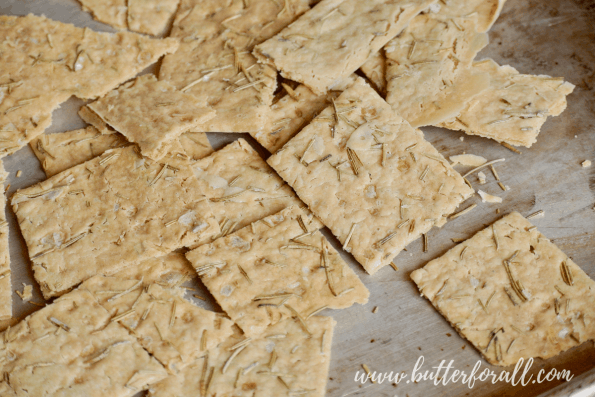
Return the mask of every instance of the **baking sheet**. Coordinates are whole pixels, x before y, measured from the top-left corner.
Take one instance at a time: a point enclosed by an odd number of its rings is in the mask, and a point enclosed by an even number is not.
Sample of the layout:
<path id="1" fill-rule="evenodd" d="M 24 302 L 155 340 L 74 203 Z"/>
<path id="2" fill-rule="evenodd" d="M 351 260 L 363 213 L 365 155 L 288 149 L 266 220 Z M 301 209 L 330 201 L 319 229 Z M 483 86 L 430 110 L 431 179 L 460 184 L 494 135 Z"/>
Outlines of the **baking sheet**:
<path id="1" fill-rule="evenodd" d="M 429 252 L 422 253 L 421 241 L 414 242 L 393 261 L 399 268 L 398 273 L 388 267 L 369 277 L 347 253 L 343 255 L 371 291 L 370 302 L 365 306 L 357 305 L 347 310 L 322 313 L 334 317 L 338 323 L 333 342 L 328 396 L 437 396 L 448 395 L 497 396 L 576 395 L 595 396 L 595 346 L 591 341 L 548 361 L 537 360 L 531 371 L 554 368 L 570 370 L 576 377 L 564 390 L 554 389 L 561 382 L 548 382 L 514 387 L 505 383 L 478 383 L 471 389 L 461 383 L 435 387 L 431 381 L 394 385 L 386 383 L 358 385 L 353 378 L 364 362 L 373 371 L 410 373 L 420 356 L 425 357 L 424 370 L 430 370 L 442 360 L 454 360 L 454 368 L 469 371 L 481 357 L 473 347 L 459 336 L 419 293 L 408 274 L 454 246 L 450 238 L 466 238 L 498 219 L 497 208 L 503 213 L 515 210 L 527 215 L 539 210 L 545 211 L 545 218 L 531 220 L 539 229 L 573 259 L 591 278 L 595 278 L 595 166 L 583 169 L 580 164 L 585 159 L 595 160 L 595 0 L 508 0 L 501 17 L 490 32 L 491 43 L 478 57 L 491 57 L 501 64 L 510 64 L 523 73 L 563 76 L 578 87 L 568 99 L 568 109 L 559 117 L 548 120 L 534 146 L 518 155 L 490 140 L 436 128 L 423 128 L 426 137 L 446 157 L 464 152 L 481 155 L 489 159 L 506 158 L 497 168 L 503 183 L 511 188 L 503 193 L 490 175 L 482 190 L 503 197 L 503 204 L 483 204 L 475 197 L 462 206 L 477 203 L 478 207 L 470 213 L 429 232 Z M 29 12 L 100 31 L 114 31 L 109 27 L 95 21 L 73 0 L 0 0 L 0 14 L 25 15 Z M 22 290 L 22 282 L 34 285 L 34 302 L 44 302 L 33 278 L 25 244 L 20 235 L 13 212 L 7 209 L 10 231 L 10 252 L 13 275 L 13 289 Z M 27 146 L 3 161 L 10 174 L 8 194 L 46 178 L 31 150 Z M 83 102 L 74 97 L 54 112 L 52 125 L 45 133 L 57 133 L 85 126 L 76 113 Z M 245 134 L 208 134 L 214 148 L 220 148 L 241 136 L 248 139 L 265 158 L 267 153 Z M 15 293 L 13 308 L 16 317 L 20 318 L 36 310 L 38 306 L 22 302 Z M 216 304 L 194 300 L 198 305 L 217 310 Z M 209 296 L 204 288 L 195 280 L 192 284 L 201 290 L 200 295 Z M 482 360 L 481 367 L 501 371 Z M 20 179 L 15 176 L 16 170 L 24 171 Z M 334 247 L 340 250 L 340 244 L 332 238 Z M 377 306 L 380 310 L 374 315 L 371 310 Z M 477 188 L 477 180 L 473 176 L 471 182 Z"/>

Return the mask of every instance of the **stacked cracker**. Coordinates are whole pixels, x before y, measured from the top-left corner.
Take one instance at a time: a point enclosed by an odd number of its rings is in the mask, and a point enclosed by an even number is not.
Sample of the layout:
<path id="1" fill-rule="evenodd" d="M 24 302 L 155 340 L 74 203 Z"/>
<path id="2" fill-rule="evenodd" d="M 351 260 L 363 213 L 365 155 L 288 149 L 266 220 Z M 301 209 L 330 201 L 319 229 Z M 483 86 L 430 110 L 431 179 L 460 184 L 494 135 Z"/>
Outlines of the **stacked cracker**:
<path id="1" fill-rule="evenodd" d="M 324 395 L 335 320 L 316 315 L 326 309 L 343 309 L 368 300 L 368 290 L 318 229 L 326 225 L 369 274 L 377 273 L 411 242 L 444 223 L 475 190 L 425 138 L 417 126 L 438 125 L 516 145 L 531 146 L 547 116 L 561 114 L 573 85 L 545 76 L 521 75 L 512 68 L 474 59 L 487 42 L 486 33 L 499 14 L 504 1 L 449 1 L 444 7 L 431 0 L 365 1 L 321 0 L 312 9 L 306 0 L 181 1 L 174 17 L 177 2 L 155 3 L 81 1 L 98 19 L 118 27 L 157 35 L 173 17 L 172 39 L 150 40 L 127 32 L 109 36 L 32 16 L 2 19 L 7 36 L 23 30 L 36 39 L 29 45 L 9 45 L 16 60 L 30 60 L 1 87 L 9 93 L 3 114 L 4 154 L 30 142 L 49 179 L 13 194 L 12 202 L 43 296 L 57 300 L 0 336 L 0 364 L 8 376 L 0 385 L 5 395 L 78 393 L 128 396 L 146 389 L 152 396 L 192 394 Z M 588 325 L 595 320 L 591 305 L 594 282 L 519 214 L 511 214 L 411 275 L 422 292 L 491 363 L 507 366 L 521 356 L 547 357 L 594 337 Z M 100 98 L 79 110 L 89 128 L 58 134 L 39 136 L 50 123 L 49 112 L 67 98 L 63 92 L 85 98 Z M 226 314 L 199 309 L 185 300 L 179 285 L 197 275 Z M 213 153 L 205 132 L 248 132 L 273 155 L 266 162 L 243 138 Z M 42 92 L 50 74 L 35 67 L 58 69 L 58 81 L 68 85 L 60 91 Z M 118 86 L 167 52 L 158 77 L 147 74 Z M 352 73 L 361 68 L 374 87 Z M 70 356 L 59 353 L 67 345 L 78 346 Z M 41 46 L 47 54 L 60 53 L 57 59 L 42 57 Z M 278 73 L 286 79 L 277 91 Z M 34 359 L 42 351 L 44 361 Z"/>

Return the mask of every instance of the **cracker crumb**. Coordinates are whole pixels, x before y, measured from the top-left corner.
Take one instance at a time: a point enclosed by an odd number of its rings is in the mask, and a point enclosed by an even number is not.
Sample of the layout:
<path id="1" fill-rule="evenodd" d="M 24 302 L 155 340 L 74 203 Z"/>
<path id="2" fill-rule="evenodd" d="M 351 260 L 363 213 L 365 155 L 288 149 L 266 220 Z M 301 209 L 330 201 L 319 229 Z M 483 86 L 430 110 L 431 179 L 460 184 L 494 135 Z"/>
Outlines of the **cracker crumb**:
<path id="1" fill-rule="evenodd" d="M 23 292 L 21 292 L 17 290 L 15 291 L 20 298 L 24 301 L 29 301 L 32 297 L 32 287 L 33 286 L 22 283 L 23 285 Z"/>
<path id="2" fill-rule="evenodd" d="M 469 166 L 478 167 L 486 163 L 487 163 L 487 159 L 481 156 L 470 154 L 463 154 L 461 155 L 451 156 L 450 159 L 453 163 L 452 165 L 460 164 L 465 166 Z"/>
<path id="3" fill-rule="evenodd" d="M 376 314 L 377 313 L 379 309 L 377 305 L 372 311 L 373 314 Z"/>
<path id="4" fill-rule="evenodd" d="M 481 198 L 483 203 L 487 203 L 485 202 L 492 203 L 500 203 L 502 202 L 502 198 L 497 196 L 491 195 L 481 190 L 478 190 L 478 194 L 479 194 Z"/>
<path id="5" fill-rule="evenodd" d="M 590 160 L 586 160 L 581 163 L 581 164 L 583 168 L 591 167 L 592 163 Z"/>
<path id="6" fill-rule="evenodd" d="M 16 173 L 16 177 L 18 178 L 22 175 L 22 171 L 20 170 L 19 169 Z M 590 166 L 590 163 L 589 164 Z"/>
<path id="7" fill-rule="evenodd" d="M 480 171 L 478 174 L 479 184 L 482 185 L 486 183 L 486 177 L 485 173 L 484 173 Z"/>

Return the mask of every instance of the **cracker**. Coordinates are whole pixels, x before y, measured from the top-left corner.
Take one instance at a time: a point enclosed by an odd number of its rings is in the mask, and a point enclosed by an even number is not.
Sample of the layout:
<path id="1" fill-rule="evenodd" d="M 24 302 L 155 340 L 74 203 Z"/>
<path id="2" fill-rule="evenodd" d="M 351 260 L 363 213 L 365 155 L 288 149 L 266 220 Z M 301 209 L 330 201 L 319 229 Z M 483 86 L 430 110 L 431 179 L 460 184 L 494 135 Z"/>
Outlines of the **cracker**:
<path id="1" fill-rule="evenodd" d="M 188 280 L 193 279 L 196 275 L 194 269 L 183 254 L 178 252 L 173 252 L 160 257 L 147 259 L 123 269 L 113 274 L 113 277 L 124 279 L 134 279 L 138 280 L 142 279 L 145 284 L 155 283 L 165 287 L 170 287 L 177 286 Z"/>
<path id="2" fill-rule="evenodd" d="M 171 376 L 160 382 L 151 386 L 148 396 L 154 397 L 215 395 L 220 396 L 293 396 L 304 395 L 312 397 L 321 397 L 326 395 L 326 384 L 330 362 L 332 338 L 335 321 L 329 317 L 314 316 L 307 320 L 312 337 L 307 334 L 299 323 L 291 319 L 286 319 L 271 326 L 260 336 L 249 341 L 245 347 L 235 347 L 245 341 L 246 337 L 239 332 L 203 358 L 198 360 L 177 375 Z"/>
<path id="3" fill-rule="evenodd" d="M 167 376 L 167 370 L 146 352 L 129 332 L 116 323 L 110 323 L 109 313 L 96 302 L 92 294 L 84 290 L 75 290 L 24 319 L 19 324 L 0 335 L 0 370 L 9 378 L 0 384 L 0 388 L 11 390 L 18 396 L 40 396 L 44 395 L 63 396 L 130 396 Z"/>
<path id="4" fill-rule="evenodd" d="M 274 172 L 260 156 L 244 139 L 240 138 L 222 149 L 205 158 L 196 162 L 193 166 L 201 190 L 209 200 L 212 211 L 220 225 L 221 236 L 227 235 L 267 216 L 272 215 L 291 205 L 304 206 L 289 186 Z"/>
<path id="5" fill-rule="evenodd" d="M 303 319 L 320 308 L 342 309 L 357 303 L 366 304 L 370 293 L 354 273 L 317 229 L 310 229 L 307 233 L 299 222 L 305 212 L 293 206 L 227 236 L 193 250 L 186 254 L 206 286 L 222 308 L 239 327 L 249 336 L 257 335 L 276 322 L 285 317 L 298 316 Z"/>
<path id="6" fill-rule="evenodd" d="M 269 119 L 265 128 L 261 131 L 250 134 L 271 153 L 275 153 L 280 148 L 305 126 L 319 113 L 331 103 L 331 98 L 336 98 L 340 92 L 344 90 L 355 81 L 355 75 L 352 75 L 335 85 L 332 90 L 325 94 L 321 95 L 316 95 L 304 85 L 300 85 L 293 89 L 290 88 L 291 92 L 284 96 L 276 103 L 272 105 Z"/>
<path id="7" fill-rule="evenodd" d="M 195 306 L 181 297 L 173 290 L 166 289 L 157 284 L 145 284 L 141 281 L 111 277 L 96 276 L 84 282 L 80 288 L 90 291 L 101 305 L 109 312 L 112 322 L 117 322 L 138 338 L 140 344 L 172 373 L 176 373 L 183 368 L 232 335 L 232 322 L 219 314 Z"/>
<path id="8" fill-rule="evenodd" d="M 93 111 L 87 106 L 82 106 L 78 113 L 82 120 L 94 127 L 103 134 L 111 134 L 116 131 L 111 127 Z"/>
<path id="9" fill-rule="evenodd" d="M 189 157 L 189 160 L 198 160 L 203 158 L 209 155 L 214 152 L 214 150 L 209 141 L 207 135 L 203 132 L 186 132 L 179 137 L 178 140 L 184 153 Z"/>
<path id="10" fill-rule="evenodd" d="M 286 78 L 305 84 L 315 93 L 322 94 L 332 87 L 337 80 L 348 76 L 362 66 L 371 55 L 377 52 L 391 39 L 401 32 L 414 17 L 436 0 L 397 0 L 389 3 L 384 0 L 371 0 L 363 2 L 359 0 L 323 0 L 292 24 L 274 37 L 255 47 L 254 53 L 260 62 L 273 66 Z"/>
<path id="11" fill-rule="evenodd" d="M 235 132 L 250 132 L 259 131 L 265 126 L 276 86 L 277 72 L 269 66 L 258 64 L 251 53 L 253 46 L 274 35 L 309 8 L 307 0 L 272 1 L 268 0 L 235 1 L 226 6 L 219 0 L 182 0 L 174 22 L 171 36 L 181 40 L 180 48 L 176 53 L 165 58 L 159 72 L 159 80 L 167 80 L 179 89 L 201 98 L 207 98 L 208 102 L 217 112 L 216 117 L 208 122 L 198 131 Z"/>
<path id="12" fill-rule="evenodd" d="M 109 25 L 119 30 L 123 30 L 127 29 L 127 0 L 78 0 L 81 4 L 84 11 L 91 13 L 96 20 Z"/>
<path id="13" fill-rule="evenodd" d="M 537 136 L 548 116 L 559 116 L 567 107 L 566 96 L 573 92 L 575 86 L 561 78 L 554 78 L 544 75 L 529 75 L 521 74 L 515 69 L 509 66 L 500 66 L 491 59 L 473 63 L 473 69 L 482 72 L 488 73 L 490 77 L 490 84 L 488 88 L 468 102 L 463 110 L 457 116 L 437 125 L 452 130 L 461 130 L 470 135 L 477 135 L 489 138 L 512 145 L 529 147 L 536 142 Z"/>
<path id="14" fill-rule="evenodd" d="M 171 142 L 182 134 L 206 122 L 214 116 L 215 112 L 204 105 L 204 101 L 193 96 L 179 91 L 166 81 L 158 81 L 154 75 L 149 74 L 140 77 L 108 93 L 105 97 L 86 105 L 114 129 L 122 134 L 130 141 L 139 144 L 141 154 L 154 160 L 160 160 L 169 149 Z"/>
<path id="15" fill-rule="evenodd" d="M 520 358 L 537 357 L 545 359 L 552 357 L 585 341 L 595 339 L 595 283 L 587 274 L 519 213 L 513 212 L 449 251 L 441 257 L 428 263 L 424 268 L 414 271 L 411 275 L 422 293 L 462 336 L 471 342 L 490 364 L 505 366 L 516 363 Z M 571 274 L 570 279 L 565 276 L 566 269 Z"/>
<path id="16" fill-rule="evenodd" d="M 449 17 L 470 17 L 476 20 L 479 32 L 487 32 L 492 26 L 499 16 L 506 0 L 450 0 L 447 2 L 439 2 L 440 8 L 438 14 Z"/>
<path id="17" fill-rule="evenodd" d="M 12 318 L 12 296 L 11 275 L 8 237 L 9 229 L 8 223 L 5 215 L 6 199 L 4 192 L 4 183 L 8 177 L 8 173 L 4 169 L 2 161 L 0 159 L 0 321 L 6 320 Z"/>
<path id="18" fill-rule="evenodd" d="M 386 77 L 388 82 L 386 100 L 394 110 L 414 127 L 433 125 L 456 116 L 464 109 L 466 102 L 489 87 L 489 73 L 471 69 L 472 62 L 478 52 L 488 44 L 488 37 L 486 33 L 478 33 L 475 20 L 468 18 L 449 18 L 430 13 L 416 16 L 399 37 L 393 39 L 385 46 L 387 61 Z"/>
<path id="19" fill-rule="evenodd" d="M 446 221 L 446 216 L 454 211 L 459 204 L 473 194 L 473 190 L 466 185 L 463 179 L 431 144 L 424 139 L 421 131 L 413 129 L 407 122 L 393 112 L 391 108 L 373 89 L 361 80 L 342 93 L 337 100 L 267 161 L 292 188 L 310 209 L 333 233 L 371 275 L 387 264 L 407 245 L 435 226 L 442 226 Z"/>
<path id="20" fill-rule="evenodd" d="M 376 90 L 382 95 L 385 95 L 387 86 L 386 81 L 386 56 L 383 49 L 371 55 L 368 59 L 360 68 L 363 73 L 370 81 L 373 85 Z M 415 18 L 412 20 L 415 21 Z"/>
<path id="21" fill-rule="evenodd" d="M 103 155 L 70 169 L 34 186 L 17 191 L 12 198 L 12 205 L 28 248 L 36 278 L 46 299 L 60 294 L 95 274 L 109 274 L 148 258 L 161 256 L 181 247 L 206 241 L 220 230 L 187 162 L 171 157 L 165 165 L 137 155 L 133 147 L 107 150 Z"/>
<path id="22" fill-rule="evenodd" d="M 22 17 L 2 15 L 0 19 L 0 35 L 4 40 L 0 45 L 0 61 L 3 65 L 3 73 L 0 77 L 0 96 L 4 97 L 0 105 L 0 157 L 11 154 L 42 133 L 51 122 L 51 112 L 72 95 L 82 99 L 92 99 L 105 94 L 120 84 L 134 76 L 165 54 L 176 50 L 178 43 L 175 39 L 156 40 L 132 33 L 98 33 L 86 28 L 79 28 L 71 25 L 32 15 Z M 28 36 L 28 40 L 21 39 Z"/>
<path id="23" fill-rule="evenodd" d="M 152 35 L 160 35 L 166 32 L 177 10 L 180 0 L 127 0 L 127 25 L 129 30 Z"/>

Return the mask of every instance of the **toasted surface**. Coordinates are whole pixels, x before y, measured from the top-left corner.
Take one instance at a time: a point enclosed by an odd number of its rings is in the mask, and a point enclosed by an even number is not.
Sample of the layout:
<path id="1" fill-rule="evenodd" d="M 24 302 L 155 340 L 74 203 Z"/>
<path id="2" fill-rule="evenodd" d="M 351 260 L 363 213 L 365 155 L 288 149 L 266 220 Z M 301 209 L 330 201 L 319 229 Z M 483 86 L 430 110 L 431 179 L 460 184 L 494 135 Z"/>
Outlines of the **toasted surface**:
<path id="1" fill-rule="evenodd" d="M 470 17 L 476 20 L 477 22 L 479 32 L 487 32 L 498 18 L 506 0 L 451 0 L 447 2 L 440 2 L 440 7 L 439 14 L 448 17 Z"/>
<path id="2" fill-rule="evenodd" d="M 411 275 L 422 293 L 464 338 L 468 339 L 491 364 L 504 366 L 516 363 L 519 358 L 538 357 L 546 359 L 595 337 L 595 283 L 569 258 L 519 213 L 513 212 L 449 251 L 443 256 L 428 263 L 424 268 L 414 271 Z M 570 280 L 563 275 L 565 265 L 571 275 Z M 498 329 L 497 339 L 492 337 Z M 519 288 L 515 289 L 514 282 Z"/>
<path id="3" fill-rule="evenodd" d="M 234 132 L 248 132 L 259 131 L 265 126 L 276 85 L 276 71 L 269 66 L 258 64 L 251 53 L 253 46 L 274 35 L 309 8 L 307 0 L 289 0 L 282 2 L 268 0 L 234 1 L 227 5 L 218 0 L 182 0 L 175 18 L 171 36 L 181 40 L 179 51 L 165 58 L 160 69 L 159 78 L 170 82 L 179 89 L 194 95 L 199 98 L 206 98 L 208 104 L 217 111 L 216 117 L 203 125 L 199 131 Z"/>
<path id="4" fill-rule="evenodd" d="M 309 229 L 310 234 L 303 236 L 306 232 L 300 225 L 299 217 L 304 217 L 304 211 L 293 206 L 213 242 L 199 247 L 186 255 L 211 293 L 225 312 L 249 336 L 258 335 L 270 325 L 286 317 L 292 317 L 297 312 L 302 318 L 322 307 L 337 309 L 346 308 L 356 303 L 366 304 L 370 292 L 317 229 Z"/>
<path id="5" fill-rule="evenodd" d="M 382 95 L 385 95 L 387 86 L 386 81 L 386 57 L 383 48 L 377 52 L 371 55 L 367 60 L 360 68 L 360 69 L 364 74 L 371 82 L 376 90 Z M 415 17 L 412 21 L 415 21 Z"/>
<path id="6" fill-rule="evenodd" d="M 316 93 L 321 94 L 332 88 L 338 79 L 347 77 L 365 63 L 369 56 L 377 52 L 391 39 L 400 33 L 407 25 L 411 19 L 436 1 L 432 0 L 397 0 L 389 3 L 384 0 L 371 0 L 363 2 L 358 0 L 323 0 L 288 27 L 274 37 L 255 47 L 254 55 L 262 62 L 274 66 L 284 77 L 304 84 Z"/>
<path id="7" fill-rule="evenodd" d="M 179 43 L 174 39 L 150 39 L 134 33 L 98 33 L 86 28 L 82 29 L 71 25 L 32 15 L 22 17 L 1 15 L 0 20 L 0 36 L 5 39 L 0 45 L 2 68 L 0 76 L 0 96 L 4 97 L 0 105 L 0 157 L 14 152 L 42 133 L 51 124 L 51 112 L 73 95 L 83 99 L 92 99 L 103 95 L 157 61 L 162 55 L 175 51 Z M 28 40 L 21 39 L 28 36 Z"/>
<path id="8" fill-rule="evenodd" d="M 2 161 L 0 159 L 0 247 L 0 321 L 6 320 L 12 318 L 12 298 L 11 275 L 8 236 L 9 229 L 5 214 L 6 201 L 6 197 L 4 193 L 4 184 L 8 176 L 8 175 L 4 169 Z"/>
<path id="9" fill-rule="evenodd" d="M 326 109 L 281 149 L 268 159 L 269 163 L 318 217 L 346 247 L 371 275 L 387 264 L 408 244 L 435 226 L 441 226 L 460 203 L 472 195 L 473 191 L 432 145 L 424 139 L 421 131 L 414 129 L 393 111 L 390 106 L 370 87 L 361 80 L 343 92 L 335 102 L 340 120 L 336 123 L 334 106 Z"/>
<path id="10" fill-rule="evenodd" d="M 172 142 L 182 134 L 206 122 L 214 116 L 215 112 L 194 96 L 179 91 L 167 81 L 158 81 L 154 75 L 148 74 L 140 77 L 112 91 L 102 98 L 87 105 L 90 109 L 115 130 L 121 133 L 130 141 L 138 144 L 143 155 L 155 160 L 161 159 L 168 151 Z"/>
<path id="11" fill-rule="evenodd" d="M 154 283 L 144 283 L 139 280 L 96 276 L 82 283 L 80 288 L 91 292 L 97 300 L 109 313 L 112 321 L 118 323 L 130 331 L 144 348 L 172 373 L 176 373 L 183 368 L 232 335 L 232 322 L 219 314 L 195 306 L 179 296 L 179 293 Z"/>
<path id="12" fill-rule="evenodd" d="M 473 63 L 472 69 L 490 74 L 490 84 L 488 89 L 471 99 L 457 116 L 438 124 L 439 126 L 454 130 L 461 130 L 470 135 L 478 135 L 513 145 L 529 147 L 535 142 L 541 128 L 548 116 L 558 116 L 564 111 L 567 105 L 566 98 L 573 90 L 575 86 L 561 78 L 554 78 L 543 75 L 529 75 L 521 74 L 515 69 L 509 66 L 500 66 L 490 59 Z"/>
<path id="13" fill-rule="evenodd" d="M 312 336 L 307 335 L 299 323 L 291 319 L 285 319 L 271 326 L 261 335 L 253 339 L 243 348 L 231 349 L 245 341 L 246 337 L 239 332 L 210 352 L 207 358 L 199 359 L 177 375 L 171 376 L 156 384 L 152 385 L 149 391 L 149 397 L 189 396 L 200 395 L 208 390 L 209 395 L 245 397 L 257 396 L 270 397 L 289 395 L 306 395 L 316 397 L 323 397 L 326 393 L 326 385 L 330 361 L 332 338 L 335 321 L 329 317 L 314 316 L 306 321 Z M 212 379 L 205 372 L 204 368 L 213 373 Z M 276 358 L 271 362 L 273 354 Z"/>
<path id="14" fill-rule="evenodd" d="M 178 248 L 204 241 L 219 232 L 219 228 L 187 162 L 171 157 L 165 165 L 137 155 L 133 147 L 108 150 L 103 155 L 67 170 L 37 185 L 17 191 L 12 198 L 12 204 L 32 260 L 35 276 L 46 298 L 60 294 L 95 274 L 110 274 L 145 259 L 164 255 Z"/>
<path id="15" fill-rule="evenodd" d="M 210 201 L 210 207 L 220 225 L 222 236 L 240 229 L 267 216 L 272 215 L 291 205 L 305 206 L 297 197 L 292 189 L 276 174 L 260 156 L 244 139 L 240 138 L 222 149 L 194 163 L 193 167 L 201 190 Z M 309 216 L 305 221 L 311 221 Z"/>
<path id="16" fill-rule="evenodd" d="M 468 101 L 489 86 L 489 73 L 471 70 L 471 64 L 476 55 L 488 42 L 487 34 L 477 32 L 476 20 L 467 18 L 449 18 L 429 13 L 415 17 L 401 35 L 391 40 L 385 47 L 387 60 L 386 77 L 388 83 L 386 100 L 394 110 L 414 127 L 436 124 L 456 116 L 461 112 Z"/>
<path id="17" fill-rule="evenodd" d="M 166 377 L 167 373 L 161 364 L 149 355 L 129 332 L 116 323 L 110 323 L 109 313 L 98 304 L 90 292 L 80 289 L 71 292 L 26 318 L 14 327 L 0 335 L 0 370 L 8 376 L 8 382 L 4 381 L 0 387 L 10 390 L 17 396 L 106 396 L 133 396 L 136 392 L 146 389 L 148 385 Z"/>

